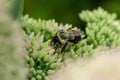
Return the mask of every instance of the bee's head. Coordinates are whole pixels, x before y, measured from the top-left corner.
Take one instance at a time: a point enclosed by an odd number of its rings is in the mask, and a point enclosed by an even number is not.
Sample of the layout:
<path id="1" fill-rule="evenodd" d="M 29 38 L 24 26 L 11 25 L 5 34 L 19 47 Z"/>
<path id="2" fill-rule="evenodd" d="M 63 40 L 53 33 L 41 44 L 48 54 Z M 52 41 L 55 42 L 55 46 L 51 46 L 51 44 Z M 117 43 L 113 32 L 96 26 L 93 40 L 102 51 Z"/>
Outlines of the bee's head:
<path id="1" fill-rule="evenodd" d="M 67 42 L 68 40 L 69 35 L 67 31 L 63 30 L 59 30 L 56 35 L 61 43 L 63 43 L 63 44 Z"/>

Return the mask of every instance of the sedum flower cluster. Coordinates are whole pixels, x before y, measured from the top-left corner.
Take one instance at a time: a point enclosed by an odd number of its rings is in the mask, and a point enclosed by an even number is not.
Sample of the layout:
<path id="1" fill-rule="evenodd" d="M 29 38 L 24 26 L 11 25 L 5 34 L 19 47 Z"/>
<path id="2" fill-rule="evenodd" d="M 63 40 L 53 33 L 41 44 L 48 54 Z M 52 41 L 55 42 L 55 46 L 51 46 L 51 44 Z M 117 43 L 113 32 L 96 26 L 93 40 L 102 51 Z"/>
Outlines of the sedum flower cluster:
<path id="1" fill-rule="evenodd" d="M 26 80 L 27 67 L 25 66 L 26 64 L 25 65 L 26 61 L 24 59 L 24 54 L 22 49 L 23 45 L 22 36 L 21 38 L 20 32 L 20 28 L 18 28 L 20 25 L 19 26 L 17 21 L 12 21 L 10 17 L 9 16 L 4 14 L 0 14 L 0 80 Z"/>
<path id="2" fill-rule="evenodd" d="M 11 5 L 13 1 L 19 1 L 17 0 L 0 0 L 0 80 L 24 80 L 28 79 L 26 77 L 27 73 L 26 75 L 27 71 L 28 73 L 27 68 L 25 62 L 26 62 L 24 58 L 24 54 L 22 49 L 23 45 L 23 43 L 20 30 L 20 25 L 18 21 L 13 20 L 13 16 L 11 15 L 9 11 L 13 12 L 13 8 L 18 10 L 18 12 L 15 10 L 16 15 L 19 11 L 18 6 L 17 4 L 17 7 L 14 7 Z M 19 0 L 21 1 L 23 0 Z M 16 3 L 15 4 L 16 6 Z"/>
<path id="3" fill-rule="evenodd" d="M 116 14 L 113 13 L 111 14 L 106 11 L 105 11 L 101 8 L 96 9 L 98 10 L 88 11 L 90 10 L 83 11 L 79 14 L 80 18 L 87 23 L 86 26 L 86 33 L 88 37 L 87 38 L 87 42 L 90 46 L 92 44 L 95 49 L 97 47 L 104 44 L 106 46 L 110 47 L 114 47 L 120 44 L 119 41 L 120 43 L 120 23 L 119 19 L 118 21 L 117 18 Z"/>
<path id="4" fill-rule="evenodd" d="M 86 38 L 80 41 L 76 44 L 72 44 L 68 45 L 62 53 L 56 51 L 52 45 L 50 45 L 52 40 L 53 36 L 55 36 L 56 32 L 61 29 L 67 30 L 68 29 L 73 28 L 72 26 L 67 24 L 65 25 L 59 24 L 53 20 L 47 20 L 49 21 L 38 19 L 38 20 L 31 18 L 27 15 L 23 17 L 21 17 L 20 22 L 21 20 L 21 25 L 23 32 L 23 36 L 25 44 L 24 50 L 26 55 L 27 65 L 28 63 L 29 72 L 28 79 L 31 80 L 49 80 L 49 75 L 50 75 L 56 72 L 62 66 L 60 65 L 65 65 L 62 63 L 68 59 L 68 58 L 72 58 L 76 59 L 79 57 L 88 57 L 94 54 L 95 50 L 100 47 L 103 46 L 110 48 L 112 48 L 118 46 L 120 43 L 120 21 L 116 19 L 116 14 L 111 14 L 100 8 L 97 9 L 92 11 L 87 10 L 83 11 L 79 14 L 80 18 L 81 19 L 85 22 L 86 22 L 85 30 L 86 34 Z M 63 62 L 62 60 L 63 56 L 65 60 Z M 60 49 L 63 47 L 61 46 L 58 48 Z"/>
<path id="5" fill-rule="evenodd" d="M 37 20 L 30 18 L 26 15 L 26 16 L 21 18 L 21 20 L 22 28 L 24 32 L 23 35 L 24 33 L 24 38 L 26 46 L 25 47 L 26 59 L 28 63 L 29 70 L 29 74 L 28 79 L 31 80 L 49 80 L 48 76 L 51 74 L 52 74 L 56 71 L 55 70 L 59 69 L 60 65 L 61 65 L 61 61 L 62 57 L 57 55 L 59 54 L 57 53 L 55 53 L 55 48 L 54 50 L 50 44 L 51 40 L 51 38 L 56 32 L 57 30 L 58 32 L 59 26 L 58 28 L 58 23 L 57 23 L 53 20 L 46 21 L 42 20 Z"/>

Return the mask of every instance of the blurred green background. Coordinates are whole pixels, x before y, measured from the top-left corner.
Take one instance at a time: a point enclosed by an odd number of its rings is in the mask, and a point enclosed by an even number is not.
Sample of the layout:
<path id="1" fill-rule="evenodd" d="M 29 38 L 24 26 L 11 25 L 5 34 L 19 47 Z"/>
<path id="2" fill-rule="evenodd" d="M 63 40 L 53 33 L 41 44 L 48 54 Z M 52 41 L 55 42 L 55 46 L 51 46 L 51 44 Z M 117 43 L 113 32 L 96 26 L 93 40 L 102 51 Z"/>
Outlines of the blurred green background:
<path id="1" fill-rule="evenodd" d="M 68 23 L 73 25 L 74 26 L 83 26 L 81 25 L 82 23 L 79 18 L 78 14 L 83 10 L 87 9 L 91 10 L 99 7 L 100 6 L 106 10 L 110 12 L 114 12 L 117 13 L 119 19 L 120 17 L 120 0 L 25 0 L 24 3 L 25 1 L 24 8 L 24 14 L 29 14 L 29 16 L 35 18 L 35 19 L 39 18 L 47 20 L 50 19 L 55 19 L 57 22 L 62 23 Z"/>

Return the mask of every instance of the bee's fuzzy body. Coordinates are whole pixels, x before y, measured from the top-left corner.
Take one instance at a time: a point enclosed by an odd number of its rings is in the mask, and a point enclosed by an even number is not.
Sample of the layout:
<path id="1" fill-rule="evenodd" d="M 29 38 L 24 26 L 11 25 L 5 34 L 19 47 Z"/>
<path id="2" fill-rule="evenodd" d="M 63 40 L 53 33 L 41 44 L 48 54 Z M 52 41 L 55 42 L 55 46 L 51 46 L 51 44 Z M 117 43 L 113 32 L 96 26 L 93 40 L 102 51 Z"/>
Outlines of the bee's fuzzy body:
<path id="1" fill-rule="evenodd" d="M 61 30 L 57 31 L 55 35 L 52 40 L 54 48 L 56 49 L 60 46 L 58 45 L 63 45 L 62 50 L 61 48 L 61 52 L 63 52 L 66 46 L 70 43 L 76 44 L 77 43 L 85 37 L 84 33 L 82 33 L 84 32 L 78 29 L 69 29 L 67 30 Z"/>

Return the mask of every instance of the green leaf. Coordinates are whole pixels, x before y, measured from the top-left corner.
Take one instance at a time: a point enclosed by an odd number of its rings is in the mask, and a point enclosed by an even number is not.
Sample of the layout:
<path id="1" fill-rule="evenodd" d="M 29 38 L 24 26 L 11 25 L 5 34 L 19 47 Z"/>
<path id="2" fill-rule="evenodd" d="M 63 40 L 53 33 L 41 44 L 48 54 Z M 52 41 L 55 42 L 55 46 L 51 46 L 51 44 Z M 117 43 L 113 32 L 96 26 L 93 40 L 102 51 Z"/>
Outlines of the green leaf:
<path id="1" fill-rule="evenodd" d="M 5 8 L 6 6 L 6 10 L 14 20 L 17 19 L 22 15 L 23 7 L 24 0 L 7 0 L 6 4 Z"/>

